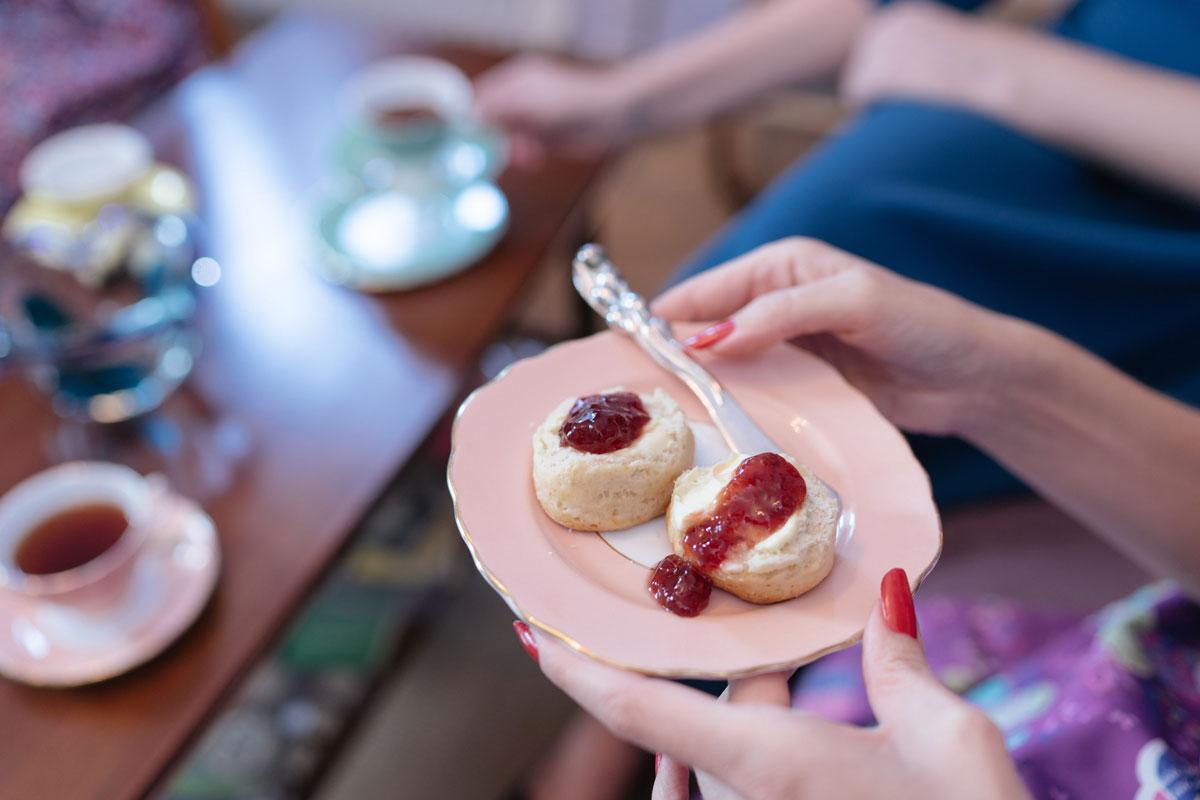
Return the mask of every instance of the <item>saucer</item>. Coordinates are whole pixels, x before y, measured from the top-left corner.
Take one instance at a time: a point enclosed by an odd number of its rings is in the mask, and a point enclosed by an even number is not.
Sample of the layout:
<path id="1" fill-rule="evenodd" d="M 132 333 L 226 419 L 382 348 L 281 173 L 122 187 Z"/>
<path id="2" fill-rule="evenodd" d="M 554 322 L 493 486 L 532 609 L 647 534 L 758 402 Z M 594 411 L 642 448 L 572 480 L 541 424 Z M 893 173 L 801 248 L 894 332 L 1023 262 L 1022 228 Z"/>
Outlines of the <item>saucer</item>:
<path id="1" fill-rule="evenodd" d="M 344 175 L 331 179 L 319 188 L 317 238 L 322 257 L 318 269 L 327 280 L 363 291 L 376 292 L 410 289 L 447 278 L 468 268 L 486 255 L 505 233 L 509 219 L 508 201 L 493 179 L 506 165 L 506 143 L 501 135 L 487 128 L 457 127 L 444 143 L 433 148 L 380 143 L 361 131 L 351 131 L 344 138 L 339 158 Z"/>
<path id="2" fill-rule="evenodd" d="M 507 199 L 494 184 L 482 180 L 448 196 L 420 196 L 393 190 L 372 192 L 331 204 L 321 215 L 319 223 L 320 242 L 325 255 L 320 266 L 323 276 L 333 282 L 371 293 L 409 289 L 447 278 L 472 266 L 491 250 L 507 229 L 509 214 Z"/>
<path id="3" fill-rule="evenodd" d="M 7 593 L 0 595 L 0 675 L 34 686 L 71 687 L 99 682 L 127 672 L 160 654 L 196 620 L 214 590 L 220 566 L 219 546 L 213 521 L 194 502 L 175 494 L 166 495 L 168 528 L 149 538 L 137 560 L 127 596 L 116 609 L 97 617 L 84 608 L 19 598 Z"/>

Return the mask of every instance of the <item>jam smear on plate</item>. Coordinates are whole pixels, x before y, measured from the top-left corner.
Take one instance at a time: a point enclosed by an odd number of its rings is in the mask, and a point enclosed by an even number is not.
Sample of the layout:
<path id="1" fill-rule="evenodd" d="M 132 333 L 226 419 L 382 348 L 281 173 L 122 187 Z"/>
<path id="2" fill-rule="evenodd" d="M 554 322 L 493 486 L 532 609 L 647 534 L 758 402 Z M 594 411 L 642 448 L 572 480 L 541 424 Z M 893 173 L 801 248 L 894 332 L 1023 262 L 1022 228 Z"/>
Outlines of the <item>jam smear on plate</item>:
<path id="1" fill-rule="evenodd" d="M 801 506 L 807 496 L 807 487 L 803 477 L 793 465 L 780 455 L 768 452 L 745 458 L 735 470 L 732 479 L 722 490 L 711 514 L 693 524 L 683 535 L 683 548 L 690 560 L 706 573 L 717 569 L 732 551 L 743 546 L 752 547 L 775 531 Z"/>
<path id="2" fill-rule="evenodd" d="M 653 570 L 648 585 L 649 592 L 659 604 L 671 612 L 680 616 L 691 617 L 700 613 L 708 604 L 712 589 L 712 582 L 692 564 L 676 555 L 669 555 L 660 561 Z"/>
<path id="3" fill-rule="evenodd" d="M 576 400 L 569 411 L 559 431 L 560 444 L 576 450 L 593 454 L 610 453 L 627 447 L 637 439 L 651 418 L 639 397 L 634 392 L 614 392 L 583 396 Z"/>

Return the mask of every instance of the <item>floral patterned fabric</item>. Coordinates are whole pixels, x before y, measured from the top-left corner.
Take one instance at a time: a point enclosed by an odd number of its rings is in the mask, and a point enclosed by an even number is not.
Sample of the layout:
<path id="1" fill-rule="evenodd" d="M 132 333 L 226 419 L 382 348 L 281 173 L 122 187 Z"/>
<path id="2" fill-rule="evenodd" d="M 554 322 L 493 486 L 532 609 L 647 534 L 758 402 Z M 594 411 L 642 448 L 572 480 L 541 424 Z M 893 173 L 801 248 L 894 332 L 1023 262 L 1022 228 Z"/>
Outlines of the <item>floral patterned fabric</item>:
<path id="1" fill-rule="evenodd" d="M 1018 768 L 1034 797 L 1050 800 L 1098 800 L 1105 797 L 1138 800 L 1177 800 L 1200 798 L 1200 608 L 1169 582 L 1147 587 L 1091 616 L 1030 612 L 1008 602 L 936 599 L 918 604 L 918 618 L 930 664 L 943 682 L 985 710 L 1003 731 Z M 836 719 L 862 724 L 873 724 L 861 678 L 861 649 L 856 648 L 827 657 L 797 674 L 792 705 Z"/>
<path id="2" fill-rule="evenodd" d="M 3 0 L 0 4 L 0 212 L 9 206 L 17 194 L 17 171 L 22 158 L 34 144 L 57 130 L 81 123 L 124 118 L 162 92 L 204 59 L 197 10 L 190 0 Z"/>

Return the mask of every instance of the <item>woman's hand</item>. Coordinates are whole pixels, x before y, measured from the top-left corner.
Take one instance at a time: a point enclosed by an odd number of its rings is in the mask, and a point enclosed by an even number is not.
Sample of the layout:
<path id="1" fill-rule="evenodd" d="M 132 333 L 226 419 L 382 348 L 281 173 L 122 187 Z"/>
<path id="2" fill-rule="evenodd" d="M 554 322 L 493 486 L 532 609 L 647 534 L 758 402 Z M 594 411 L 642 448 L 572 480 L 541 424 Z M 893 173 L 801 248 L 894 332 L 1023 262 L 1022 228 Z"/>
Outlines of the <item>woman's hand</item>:
<path id="1" fill-rule="evenodd" d="M 1152 573 L 1174 579 L 1200 598 L 1200 516 L 1193 498 L 1200 481 L 1200 413 L 1133 381 L 1084 350 L 1035 325 L 988 311 L 933 287 L 913 282 L 823 243 L 804 239 L 788 239 L 767 245 L 671 289 L 652 305 L 655 313 L 672 322 L 725 319 L 687 341 L 691 347 L 732 355 L 754 352 L 786 340 L 800 345 L 828 360 L 895 424 L 916 432 L 960 435 L 992 456 L 1041 495 L 1062 508 Z"/>
<path id="2" fill-rule="evenodd" d="M 904 1 L 877 12 L 862 29 L 842 73 L 841 94 L 853 104 L 860 105 L 884 98 L 912 99 L 963 107 L 1000 116 L 1014 103 L 1019 76 L 1009 55 L 1013 40 L 1033 35 L 959 12 L 940 4 Z"/>
<path id="3" fill-rule="evenodd" d="M 821 242 L 807 239 L 786 239 L 762 247 L 673 288 L 653 303 L 653 312 L 670 321 L 703 321 L 728 318 L 689 340 L 689 345 L 727 355 L 752 353 L 782 341 L 793 341 L 830 361 L 848 380 L 866 393 L 889 419 L 908 430 L 933 434 L 958 433 L 980 404 L 988 402 L 993 384 L 1004 380 L 1013 353 L 1019 352 L 1023 323 L 987 311 L 940 290 L 904 278 Z"/>
<path id="4" fill-rule="evenodd" d="M 481 76 L 476 85 L 477 108 L 483 121 L 501 127 L 509 133 L 512 160 L 520 167 L 537 167 L 550 150 L 580 155 L 595 154 L 628 138 L 633 132 L 631 105 L 615 72 L 606 68 L 577 66 L 537 56 L 522 56 L 503 63 Z"/>
<path id="5" fill-rule="evenodd" d="M 936 797 L 1023 798 L 1028 796 L 1006 752 L 1002 736 L 985 714 L 945 689 L 930 672 L 917 638 L 908 580 L 902 570 L 893 570 L 883 579 L 881 604 L 873 611 L 864 635 L 864 679 L 880 726 L 868 729 L 839 724 L 788 708 L 785 674 L 732 684 L 733 702 L 722 702 L 680 684 L 619 671 L 575 655 L 555 641 L 516 622 L 519 635 L 549 678 L 620 737 L 663 756 L 653 797 L 659 800 L 684 800 L 687 796 L 686 764 L 696 769 L 706 798 L 739 797 L 760 800 L 818 798 Z"/>

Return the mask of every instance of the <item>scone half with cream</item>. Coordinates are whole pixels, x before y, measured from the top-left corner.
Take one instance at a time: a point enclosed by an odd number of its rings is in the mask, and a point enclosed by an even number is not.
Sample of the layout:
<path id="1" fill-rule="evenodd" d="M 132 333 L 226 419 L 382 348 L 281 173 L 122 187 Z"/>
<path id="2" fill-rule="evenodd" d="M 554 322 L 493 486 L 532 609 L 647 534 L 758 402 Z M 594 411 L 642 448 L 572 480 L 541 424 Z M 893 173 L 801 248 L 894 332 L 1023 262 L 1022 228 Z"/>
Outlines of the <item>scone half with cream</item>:
<path id="1" fill-rule="evenodd" d="M 774 603 L 794 598 L 817 586 L 831 571 L 834 563 L 836 530 L 840 509 L 836 496 L 806 467 L 787 455 L 767 453 L 753 455 L 739 454 L 710 467 L 698 467 L 681 474 L 675 485 L 666 519 L 673 552 L 696 566 L 718 587 L 754 604 Z"/>
<path id="2" fill-rule="evenodd" d="M 681 409 L 667 393 L 659 388 L 648 394 L 638 394 L 615 387 L 601 393 L 564 399 L 533 434 L 533 479 L 536 497 L 547 515 L 565 527 L 587 531 L 621 530 L 661 515 L 667 507 L 676 478 L 694 463 L 694 438 Z"/>

